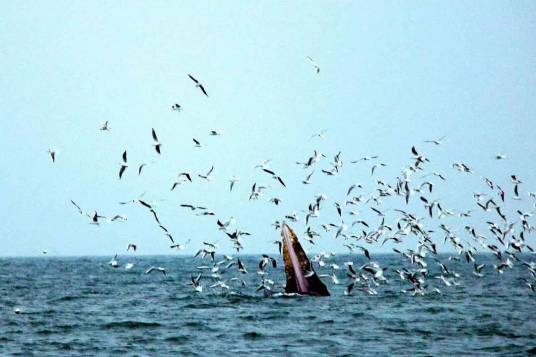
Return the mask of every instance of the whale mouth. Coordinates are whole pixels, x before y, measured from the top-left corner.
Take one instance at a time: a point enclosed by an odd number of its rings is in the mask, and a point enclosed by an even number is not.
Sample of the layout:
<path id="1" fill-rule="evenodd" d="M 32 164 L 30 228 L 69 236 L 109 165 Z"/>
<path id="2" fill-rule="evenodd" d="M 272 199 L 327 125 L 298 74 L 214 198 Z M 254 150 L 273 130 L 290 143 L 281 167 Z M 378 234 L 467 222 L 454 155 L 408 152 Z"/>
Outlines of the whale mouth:
<path id="1" fill-rule="evenodd" d="M 296 293 L 302 295 L 325 296 L 329 296 L 330 294 L 327 288 L 318 277 L 312 265 L 300 244 L 296 235 L 289 226 L 283 223 L 281 229 L 281 235 L 283 255 L 285 268 L 286 280 L 285 293 Z"/>

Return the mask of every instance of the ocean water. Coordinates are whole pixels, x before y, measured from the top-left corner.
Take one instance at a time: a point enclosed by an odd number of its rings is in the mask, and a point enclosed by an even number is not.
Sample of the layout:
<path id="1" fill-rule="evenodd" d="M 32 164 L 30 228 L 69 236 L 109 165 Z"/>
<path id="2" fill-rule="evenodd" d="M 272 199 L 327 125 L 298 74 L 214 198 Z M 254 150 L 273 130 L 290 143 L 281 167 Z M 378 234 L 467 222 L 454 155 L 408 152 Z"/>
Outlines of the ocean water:
<path id="1" fill-rule="evenodd" d="M 448 287 L 433 276 L 440 274 L 437 265 L 430 262 L 429 288 L 438 287 L 442 294 L 432 292 L 422 297 L 400 293 L 401 289 L 409 287 L 401 283 L 393 269 L 406 265 L 396 255 L 382 255 L 373 258 L 387 269 L 388 284 L 377 287 L 378 295 L 370 295 L 358 289 L 348 296 L 343 294 L 347 281 L 344 261 L 353 260 L 356 266 L 366 261 L 355 256 L 336 256 L 327 262 L 341 264 L 341 270 L 335 271 L 342 284 L 334 285 L 328 278 L 322 278 L 332 293 L 331 297 L 302 297 L 266 296 L 256 290 L 261 277 L 256 273 L 259 257 L 253 256 L 241 257 L 250 272 L 244 276 L 248 285 L 230 282 L 232 292 L 208 288 L 211 278 L 201 278 L 205 289 L 201 294 L 195 293 L 189 283 L 189 277 L 202 262 L 191 257 L 166 256 L 144 257 L 119 257 L 119 263 L 135 262 L 135 266 L 130 270 L 108 266 L 109 257 L 51 258 L 0 258 L 0 355 L 48 356 L 69 355 L 242 355 L 360 355 L 483 355 L 516 356 L 536 353 L 536 296 L 524 283 L 529 271 L 518 263 L 500 275 L 493 270 L 494 256 L 477 256 L 477 261 L 487 264 L 480 279 L 472 275 L 472 264 L 442 259 L 452 269 L 460 274 L 460 285 Z M 270 278 L 280 285 L 284 285 L 284 274 L 280 263 L 278 269 L 270 269 Z M 151 265 L 167 267 L 167 276 L 143 273 Z M 318 273 L 331 272 L 331 267 L 316 267 Z M 234 271 L 224 274 L 224 278 L 240 275 Z M 14 312 L 15 307 L 21 309 L 20 315 Z"/>

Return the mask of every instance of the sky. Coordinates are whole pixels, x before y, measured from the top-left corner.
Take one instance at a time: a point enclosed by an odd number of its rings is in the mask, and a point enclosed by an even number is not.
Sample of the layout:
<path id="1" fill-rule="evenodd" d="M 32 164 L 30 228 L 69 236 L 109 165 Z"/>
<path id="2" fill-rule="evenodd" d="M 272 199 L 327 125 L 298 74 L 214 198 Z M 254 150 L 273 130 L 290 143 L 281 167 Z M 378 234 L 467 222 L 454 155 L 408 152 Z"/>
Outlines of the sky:
<path id="1" fill-rule="evenodd" d="M 218 242 L 223 253 L 233 251 L 223 232 L 217 230 L 215 217 L 200 217 L 178 206 L 184 202 L 208 206 L 222 221 L 234 216 L 237 228 L 254 233 L 243 240 L 244 253 L 277 253 L 278 234 L 270 224 L 295 210 L 302 219 L 291 225 L 301 237 L 304 227 L 304 210 L 317 194 L 325 193 L 329 199 L 314 225 L 339 221 L 332 201 L 343 202 L 348 185 L 359 182 L 371 194 L 378 179 L 391 183 L 410 162 L 412 145 L 431 159 L 425 169 L 444 173 L 448 180 L 431 195 L 456 212 L 476 208 L 471 193 L 486 190 L 481 177 L 490 177 L 511 190 L 510 173 L 523 178 L 523 195 L 536 190 L 534 165 L 536 122 L 536 3 L 531 1 L 447 2 L 356 2 L 340 0 L 276 2 L 122 1 L 94 2 L 70 1 L 4 2 L 0 19 L 0 140 L 2 147 L 0 185 L 2 223 L 0 256 L 39 256 L 44 248 L 52 255 L 124 255 L 129 242 L 139 245 L 138 254 L 180 254 L 169 249 L 169 242 L 147 211 L 139 205 L 121 205 L 117 202 L 134 199 L 144 192 L 177 243 L 192 239 L 183 254 L 193 254 L 204 241 Z M 86 211 L 105 215 L 126 214 L 129 221 L 93 225 L 70 204 L 72 199 Z M 315 170 L 312 185 L 300 184 L 308 172 L 294 163 L 308 158 L 316 148 L 327 156 Z M 179 172 L 205 173 L 214 165 L 214 181 L 195 180 L 169 191 Z M 323 234 L 309 251 L 345 251 L 330 231 Z M 287 182 L 287 189 L 252 166 L 264 159 L 271 159 L 270 167 Z M 334 178 L 320 173 L 340 150 L 344 161 L 343 171 Z M 371 163 L 349 164 L 365 155 L 378 155 L 387 166 L 370 175 Z M 248 201 L 252 182 L 272 186 L 261 200 Z M 533 208 L 527 197 L 523 202 L 505 202 L 506 212 Z M 475 168 L 474 175 L 460 174 L 450 165 L 461 161 Z M 129 165 L 122 180 L 117 179 L 123 150 L 128 150 Z M 360 218 L 378 224 L 378 218 L 368 208 L 359 206 Z M 162 144 L 162 156 L 152 148 L 151 128 L 155 129 Z M 209 96 L 205 98 L 188 77 L 189 72 L 204 84 Z M 228 181 L 234 174 L 241 179 L 230 193 Z M 422 141 L 447 136 L 439 147 Z M 275 195 L 283 200 L 278 208 L 266 201 Z M 311 55 L 321 68 L 318 75 L 306 57 Z M 52 164 L 47 149 L 57 149 L 57 161 Z M 392 245 L 370 247 L 371 251 L 391 251 Z M 137 166 L 143 162 L 150 163 L 138 177 Z M 193 148 L 193 137 L 203 142 L 204 148 Z M 109 121 L 110 132 L 98 130 L 104 121 Z M 463 224 L 453 218 L 450 224 L 463 231 Z M 398 248 L 415 247 L 410 238 Z M 171 111 L 173 103 L 181 104 L 182 112 Z M 210 129 L 222 132 L 220 137 L 208 136 Z M 494 160 L 497 153 L 507 154 L 507 160 Z M 325 129 L 326 138 L 310 138 Z M 424 216 L 421 204 L 410 207 Z"/>

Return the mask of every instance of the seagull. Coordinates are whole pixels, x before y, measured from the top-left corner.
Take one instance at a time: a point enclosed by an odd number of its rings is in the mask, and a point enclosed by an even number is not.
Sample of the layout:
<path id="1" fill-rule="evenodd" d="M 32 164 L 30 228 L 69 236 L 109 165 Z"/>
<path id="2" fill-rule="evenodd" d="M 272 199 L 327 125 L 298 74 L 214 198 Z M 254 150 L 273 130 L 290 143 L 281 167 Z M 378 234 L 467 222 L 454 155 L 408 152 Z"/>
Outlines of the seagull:
<path id="1" fill-rule="evenodd" d="M 160 154 L 162 154 L 161 153 L 160 149 L 161 145 L 159 142 L 155 131 L 153 127 L 152 129 L 152 137 L 155 142 L 156 143 L 152 145 L 154 146 L 157 153 Z"/>
<path id="2" fill-rule="evenodd" d="M 171 109 L 174 111 L 179 111 L 179 113 L 182 109 L 182 107 L 178 104 L 176 103 L 172 105 Z"/>
<path id="3" fill-rule="evenodd" d="M 320 68 L 318 64 L 309 56 L 307 56 L 307 58 L 313 66 L 315 70 L 315 71 L 318 75 L 320 71 Z"/>
<path id="4" fill-rule="evenodd" d="M 45 255 L 49 254 L 48 253 L 48 251 L 46 250 L 42 250 L 42 254 Z"/>
<path id="5" fill-rule="evenodd" d="M 153 272 L 153 271 L 157 271 L 161 272 L 165 277 L 166 275 L 166 269 L 162 267 L 158 267 L 152 266 L 145 272 L 145 274 L 149 274 Z"/>
<path id="6" fill-rule="evenodd" d="M 206 210 L 206 207 L 196 206 L 194 206 L 190 204 L 180 204 L 180 207 L 187 208 L 188 208 L 193 211 L 198 209 L 201 210 Z"/>
<path id="7" fill-rule="evenodd" d="M 253 168 L 259 168 L 263 169 L 267 168 L 269 164 L 272 161 L 269 159 L 265 159 L 267 160 L 263 160 L 258 164 L 254 165 Z"/>
<path id="8" fill-rule="evenodd" d="M 83 212 L 82 209 L 72 200 L 71 199 L 71 203 L 78 209 L 78 211 L 82 216 Z"/>
<path id="9" fill-rule="evenodd" d="M 208 95 L 203 85 L 195 78 L 192 75 L 188 74 L 189 78 L 193 81 L 195 82 L 197 88 L 198 88 L 202 91 L 204 95 L 208 97 Z"/>
<path id="10" fill-rule="evenodd" d="M 142 169 L 148 164 L 146 163 L 141 163 L 143 164 L 139 165 L 138 172 L 138 176 L 141 175 Z"/>
<path id="11" fill-rule="evenodd" d="M 423 142 L 427 143 L 431 143 L 435 145 L 441 145 L 443 140 L 447 137 L 445 136 L 443 136 L 438 139 L 434 140 L 426 140 Z"/>
<path id="12" fill-rule="evenodd" d="M 314 171 L 312 171 L 312 172 L 308 174 L 306 178 L 301 182 L 306 185 L 311 183 L 311 178 L 314 173 Z"/>
<path id="13" fill-rule="evenodd" d="M 105 121 L 100 128 L 101 131 L 109 131 L 110 129 L 108 125 L 108 121 Z"/>
<path id="14" fill-rule="evenodd" d="M 51 158 L 54 164 L 55 161 L 56 151 L 57 150 L 52 149 L 48 149 L 48 152 L 51 157 Z"/>
<path id="15" fill-rule="evenodd" d="M 118 262 L 117 261 L 117 255 L 116 253 L 113 259 L 109 262 L 107 263 L 113 268 L 118 268 L 119 266 Z"/>
<path id="16" fill-rule="evenodd" d="M 124 215 L 120 215 L 118 214 L 116 215 L 109 220 L 112 221 L 123 221 L 123 222 L 128 220 L 128 217 Z"/>
<path id="17" fill-rule="evenodd" d="M 202 178 L 208 181 L 211 181 L 212 180 L 212 176 L 211 176 L 214 169 L 214 167 L 213 165 L 209 171 L 208 171 L 206 175 L 204 175 L 198 174 L 198 177 Z"/>
<path id="18" fill-rule="evenodd" d="M 264 254 L 263 253 L 261 261 L 259 263 L 259 269 L 263 272 L 268 265 L 270 262 L 273 268 L 277 268 L 277 263 L 276 259 Z"/>
<path id="19" fill-rule="evenodd" d="M 280 204 L 281 203 L 281 199 L 280 199 L 276 197 L 272 198 L 268 201 L 275 204 L 276 206 Z"/>
<path id="20" fill-rule="evenodd" d="M 128 166 L 127 163 L 127 151 L 125 150 L 122 155 L 122 162 L 121 167 L 119 173 L 119 179 L 121 179 L 124 172 Z M 141 168 L 139 172 L 141 173 Z"/>
<path id="21" fill-rule="evenodd" d="M 237 182 L 240 180 L 238 177 L 234 176 L 229 180 L 230 186 L 230 191 L 232 191 L 235 184 Z"/>
<path id="22" fill-rule="evenodd" d="M 324 139 L 326 136 L 327 130 L 323 130 L 320 132 L 312 135 L 311 138 L 312 139 L 316 137 L 321 138 L 319 139 Z"/>
<path id="23" fill-rule="evenodd" d="M 132 248 L 134 252 L 137 250 L 137 245 L 130 243 L 129 245 L 128 243 L 127 251 L 128 251 Z"/>
<path id="24" fill-rule="evenodd" d="M 213 130 L 212 129 L 209 133 L 210 136 L 220 136 L 221 134 L 220 132 Z"/>
<path id="25" fill-rule="evenodd" d="M 99 225 L 98 219 L 101 218 L 105 218 L 107 217 L 98 215 L 97 211 L 94 211 L 93 215 L 89 217 L 92 219 L 91 225 L 92 224 Z"/>
<path id="26" fill-rule="evenodd" d="M 199 293 L 201 293 L 203 289 L 203 288 L 199 283 L 201 276 L 201 274 L 198 275 L 198 276 L 194 278 L 195 277 L 191 276 L 191 284 L 195 291 Z"/>
<path id="27" fill-rule="evenodd" d="M 190 239 L 188 239 L 185 243 L 181 244 L 174 244 L 169 247 L 172 249 L 182 250 L 186 248 L 186 245 L 190 243 Z"/>
<path id="28" fill-rule="evenodd" d="M 498 160 L 502 160 L 507 158 L 508 157 L 504 154 L 502 153 L 498 153 L 500 154 L 495 155 L 495 159 Z"/>
<path id="29" fill-rule="evenodd" d="M 193 140 L 195 145 L 193 145 L 197 148 L 201 148 L 202 146 L 202 145 L 197 139 L 193 138 L 192 140 Z"/>
<path id="30" fill-rule="evenodd" d="M 237 263 L 238 271 L 243 274 L 245 274 L 247 273 L 247 269 L 246 268 L 242 261 L 238 258 L 237 259 Z"/>

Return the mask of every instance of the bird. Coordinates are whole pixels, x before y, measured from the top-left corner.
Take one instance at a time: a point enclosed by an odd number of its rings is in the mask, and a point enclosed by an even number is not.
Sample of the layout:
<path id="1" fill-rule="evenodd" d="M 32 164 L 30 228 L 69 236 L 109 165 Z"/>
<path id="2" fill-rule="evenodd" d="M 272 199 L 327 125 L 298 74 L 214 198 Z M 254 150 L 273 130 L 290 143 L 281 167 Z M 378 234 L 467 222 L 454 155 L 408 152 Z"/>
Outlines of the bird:
<path id="1" fill-rule="evenodd" d="M 194 146 L 197 148 L 201 148 L 202 146 L 202 144 L 195 138 L 193 138 Z"/>
<path id="2" fill-rule="evenodd" d="M 99 223 L 98 219 L 101 218 L 107 218 L 104 216 L 98 215 L 97 211 L 95 210 L 93 214 L 93 215 L 90 216 L 92 222 L 91 223 L 95 225 L 99 225 Z"/>
<path id="3" fill-rule="evenodd" d="M 122 155 L 122 163 L 119 172 L 119 179 L 121 179 L 125 171 L 128 166 L 127 161 L 127 151 L 125 150 Z M 141 174 L 141 170 L 140 168 L 140 172 Z"/>
<path id="4" fill-rule="evenodd" d="M 277 198 L 278 197 L 274 197 L 269 200 L 270 202 L 275 204 L 276 206 L 280 204 L 281 203 L 281 199 Z"/>
<path id="5" fill-rule="evenodd" d="M 232 191 L 234 186 L 234 185 L 241 179 L 235 176 L 233 176 L 229 181 L 230 187 L 229 185 L 229 189 L 230 193 Z"/>
<path id="6" fill-rule="evenodd" d="M 155 147 L 155 151 L 159 154 L 161 154 L 161 143 L 159 141 L 154 128 L 152 128 L 152 137 L 155 143 L 155 144 L 152 145 Z"/>
<path id="7" fill-rule="evenodd" d="M 103 131 L 109 131 L 110 129 L 108 123 L 108 121 L 106 121 L 101 125 L 100 130 Z"/>
<path id="8" fill-rule="evenodd" d="M 307 58 L 313 66 L 315 70 L 315 71 L 318 75 L 320 72 L 320 68 L 318 64 L 309 56 L 307 56 Z"/>
<path id="9" fill-rule="evenodd" d="M 210 136 L 220 136 L 221 134 L 221 133 L 215 130 L 211 130 L 209 133 Z"/>
<path id="10" fill-rule="evenodd" d="M 180 207 L 187 208 L 191 209 L 192 211 L 197 210 L 206 210 L 206 207 L 199 206 L 195 206 L 190 204 L 180 204 Z"/>
<path id="11" fill-rule="evenodd" d="M 141 163 L 143 164 L 139 165 L 138 170 L 138 176 L 141 175 L 143 169 L 147 164 L 145 163 Z"/>
<path id="12" fill-rule="evenodd" d="M 262 258 L 260 262 L 259 263 L 259 269 L 263 271 L 264 271 L 267 266 L 271 263 L 271 264 L 273 268 L 277 268 L 277 263 L 276 259 L 265 254 L 262 254 Z"/>
<path id="13" fill-rule="evenodd" d="M 134 252 L 137 250 L 137 245 L 135 244 L 129 243 L 127 249 L 128 252 L 132 247 L 132 249 Z"/>
<path id="14" fill-rule="evenodd" d="M 212 179 L 212 175 L 214 168 L 214 166 L 213 165 L 209 171 L 208 171 L 206 175 L 204 175 L 198 174 L 198 177 L 202 178 L 208 181 L 211 181 Z"/>
<path id="15" fill-rule="evenodd" d="M 112 222 L 117 221 L 121 221 L 123 222 L 128 220 L 128 217 L 124 215 L 116 214 L 118 215 L 116 215 L 109 220 Z"/>
<path id="16" fill-rule="evenodd" d="M 200 89 L 207 98 L 208 96 L 208 95 L 203 85 L 195 78 L 192 75 L 188 74 L 189 78 L 196 84 L 196 87 Z"/>
<path id="17" fill-rule="evenodd" d="M 312 172 L 310 172 L 302 182 L 302 183 L 306 185 L 311 183 L 311 177 L 312 177 L 314 173 L 314 169 Z"/>
<path id="18" fill-rule="evenodd" d="M 189 243 L 190 243 L 190 239 L 189 239 L 182 244 L 174 244 L 170 246 L 171 249 L 184 250 Z"/>
<path id="19" fill-rule="evenodd" d="M 426 140 L 423 142 L 427 143 L 431 143 L 438 146 L 442 144 L 443 140 L 447 137 L 445 136 L 441 136 L 440 138 L 433 140 Z"/>
<path id="20" fill-rule="evenodd" d="M 149 274 L 153 272 L 153 271 L 157 271 L 161 272 L 165 277 L 166 275 L 166 269 L 162 267 L 158 267 L 152 266 L 147 270 L 146 269 L 145 274 Z"/>
<path id="21" fill-rule="evenodd" d="M 182 111 L 182 107 L 178 104 L 176 103 L 172 105 L 171 109 L 174 111 L 180 111 L 178 112 Z"/>
<path id="22" fill-rule="evenodd" d="M 113 268 L 118 268 L 119 266 L 119 264 L 117 260 L 117 254 L 115 254 L 115 256 L 107 263 Z"/>
<path id="23" fill-rule="evenodd" d="M 198 276 L 194 278 L 195 277 L 191 276 L 191 284 L 195 291 L 199 293 L 201 293 L 203 290 L 203 286 L 201 286 L 199 282 L 201 277 L 201 274 L 198 275 Z"/>
<path id="24" fill-rule="evenodd" d="M 78 204 L 76 203 L 72 200 L 70 202 L 76 207 L 79 213 L 80 214 L 82 215 L 84 213 Z"/>
<path id="25" fill-rule="evenodd" d="M 56 154 L 56 150 L 52 149 L 48 149 L 48 152 L 51 158 L 53 163 L 55 162 Z"/>

